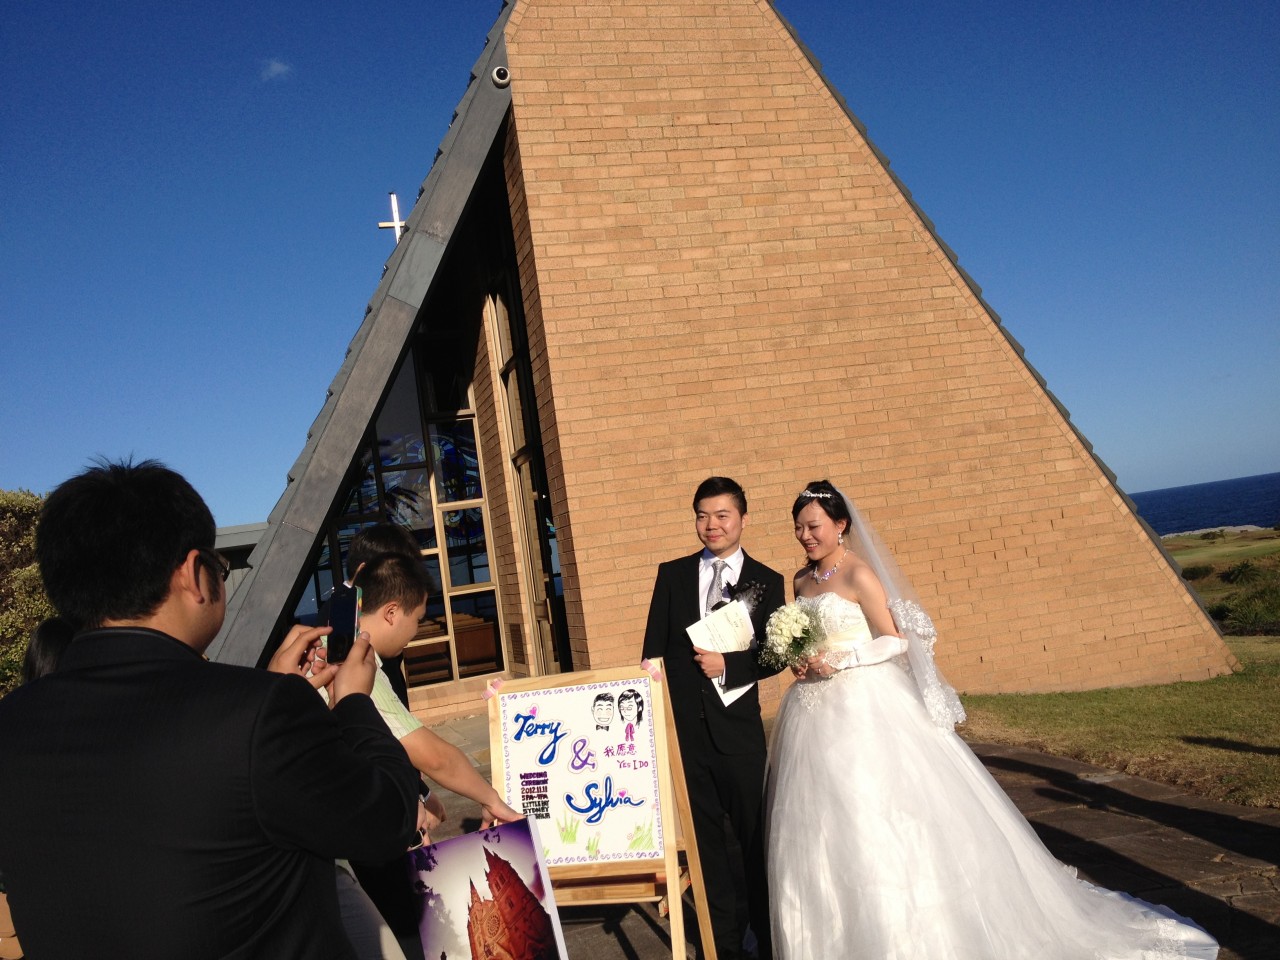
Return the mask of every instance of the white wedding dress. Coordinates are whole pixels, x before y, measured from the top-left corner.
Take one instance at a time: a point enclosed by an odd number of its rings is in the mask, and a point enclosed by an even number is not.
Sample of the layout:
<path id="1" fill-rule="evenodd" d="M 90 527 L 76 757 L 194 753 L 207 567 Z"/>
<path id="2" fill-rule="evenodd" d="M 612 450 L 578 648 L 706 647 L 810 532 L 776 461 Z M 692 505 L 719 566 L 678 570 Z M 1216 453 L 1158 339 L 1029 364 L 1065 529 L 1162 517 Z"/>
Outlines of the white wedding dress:
<path id="1" fill-rule="evenodd" d="M 784 699 L 774 729 L 765 801 L 774 955 L 779 960 L 1139 960 L 1217 957 L 1217 944 L 1206 932 L 1168 910 L 1085 882 L 1053 857 L 961 738 L 930 718 L 904 656 L 842 670 L 829 679 L 797 681 Z M 830 593 L 798 602 L 815 606 L 829 637 L 840 633 L 843 648 L 872 638 L 859 605 Z"/>

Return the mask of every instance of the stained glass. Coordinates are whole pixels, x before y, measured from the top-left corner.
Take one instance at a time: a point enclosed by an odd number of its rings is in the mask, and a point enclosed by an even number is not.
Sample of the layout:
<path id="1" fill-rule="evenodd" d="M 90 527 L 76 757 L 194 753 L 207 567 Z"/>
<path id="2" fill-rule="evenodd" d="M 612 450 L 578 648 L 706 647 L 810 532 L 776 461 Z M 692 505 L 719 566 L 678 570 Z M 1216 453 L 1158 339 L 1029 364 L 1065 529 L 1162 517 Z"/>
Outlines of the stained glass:
<path id="1" fill-rule="evenodd" d="M 474 421 L 466 418 L 453 421 L 431 424 L 430 429 L 433 461 L 435 465 L 437 490 L 442 502 L 454 502 L 482 498 L 482 488 L 476 442 Z"/>
<path id="2" fill-rule="evenodd" d="M 482 512 L 479 507 L 458 511 L 450 511 L 443 514 L 450 586 L 454 587 L 490 581 L 490 568 Z"/>
<path id="3" fill-rule="evenodd" d="M 430 489 L 430 477 L 426 468 L 383 472 L 383 507 L 386 520 L 409 528 L 415 535 L 421 548 L 430 549 L 436 547 L 436 539 Z"/>

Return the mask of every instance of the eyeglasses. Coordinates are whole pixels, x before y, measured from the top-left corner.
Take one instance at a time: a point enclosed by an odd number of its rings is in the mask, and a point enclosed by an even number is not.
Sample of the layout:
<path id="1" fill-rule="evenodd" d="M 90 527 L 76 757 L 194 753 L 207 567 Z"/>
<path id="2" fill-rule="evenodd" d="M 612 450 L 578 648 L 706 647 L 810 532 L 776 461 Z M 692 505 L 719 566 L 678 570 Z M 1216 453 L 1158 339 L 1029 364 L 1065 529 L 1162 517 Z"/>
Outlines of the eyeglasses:
<path id="1" fill-rule="evenodd" d="M 197 551 L 201 559 L 205 561 L 211 571 L 216 572 L 224 582 L 227 580 L 231 571 L 231 565 L 224 557 L 212 550 L 206 549 L 201 549 Z"/>

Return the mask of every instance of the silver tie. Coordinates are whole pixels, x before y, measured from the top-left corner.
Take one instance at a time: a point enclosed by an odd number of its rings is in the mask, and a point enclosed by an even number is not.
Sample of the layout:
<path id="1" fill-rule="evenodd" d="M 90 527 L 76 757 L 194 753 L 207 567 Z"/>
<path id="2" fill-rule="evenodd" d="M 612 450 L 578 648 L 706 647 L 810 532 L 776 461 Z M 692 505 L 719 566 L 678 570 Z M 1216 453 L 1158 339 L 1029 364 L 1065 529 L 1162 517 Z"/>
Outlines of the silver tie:
<path id="1" fill-rule="evenodd" d="M 715 559 L 713 563 L 713 578 L 707 596 L 705 608 L 705 613 L 709 614 L 724 598 L 724 585 L 723 578 L 727 562 L 721 559 Z"/>

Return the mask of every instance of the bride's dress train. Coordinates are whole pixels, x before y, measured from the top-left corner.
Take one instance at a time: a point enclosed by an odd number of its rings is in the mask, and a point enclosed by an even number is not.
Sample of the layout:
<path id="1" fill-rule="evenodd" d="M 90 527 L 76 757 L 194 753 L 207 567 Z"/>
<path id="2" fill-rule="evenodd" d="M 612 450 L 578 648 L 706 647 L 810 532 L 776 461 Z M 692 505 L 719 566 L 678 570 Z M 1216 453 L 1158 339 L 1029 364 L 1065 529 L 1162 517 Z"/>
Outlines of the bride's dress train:
<path id="1" fill-rule="evenodd" d="M 1163 960 L 1216 957 L 1217 945 L 1207 933 L 1168 910 L 1085 882 L 1053 857 L 961 738 L 931 721 L 903 656 L 838 672 L 831 680 L 798 681 L 785 697 L 774 728 L 766 803 L 774 951 L 777 960 L 851 960 Z M 834 594 L 799 601 L 815 606 L 829 635 L 872 637 L 859 606 Z"/>

